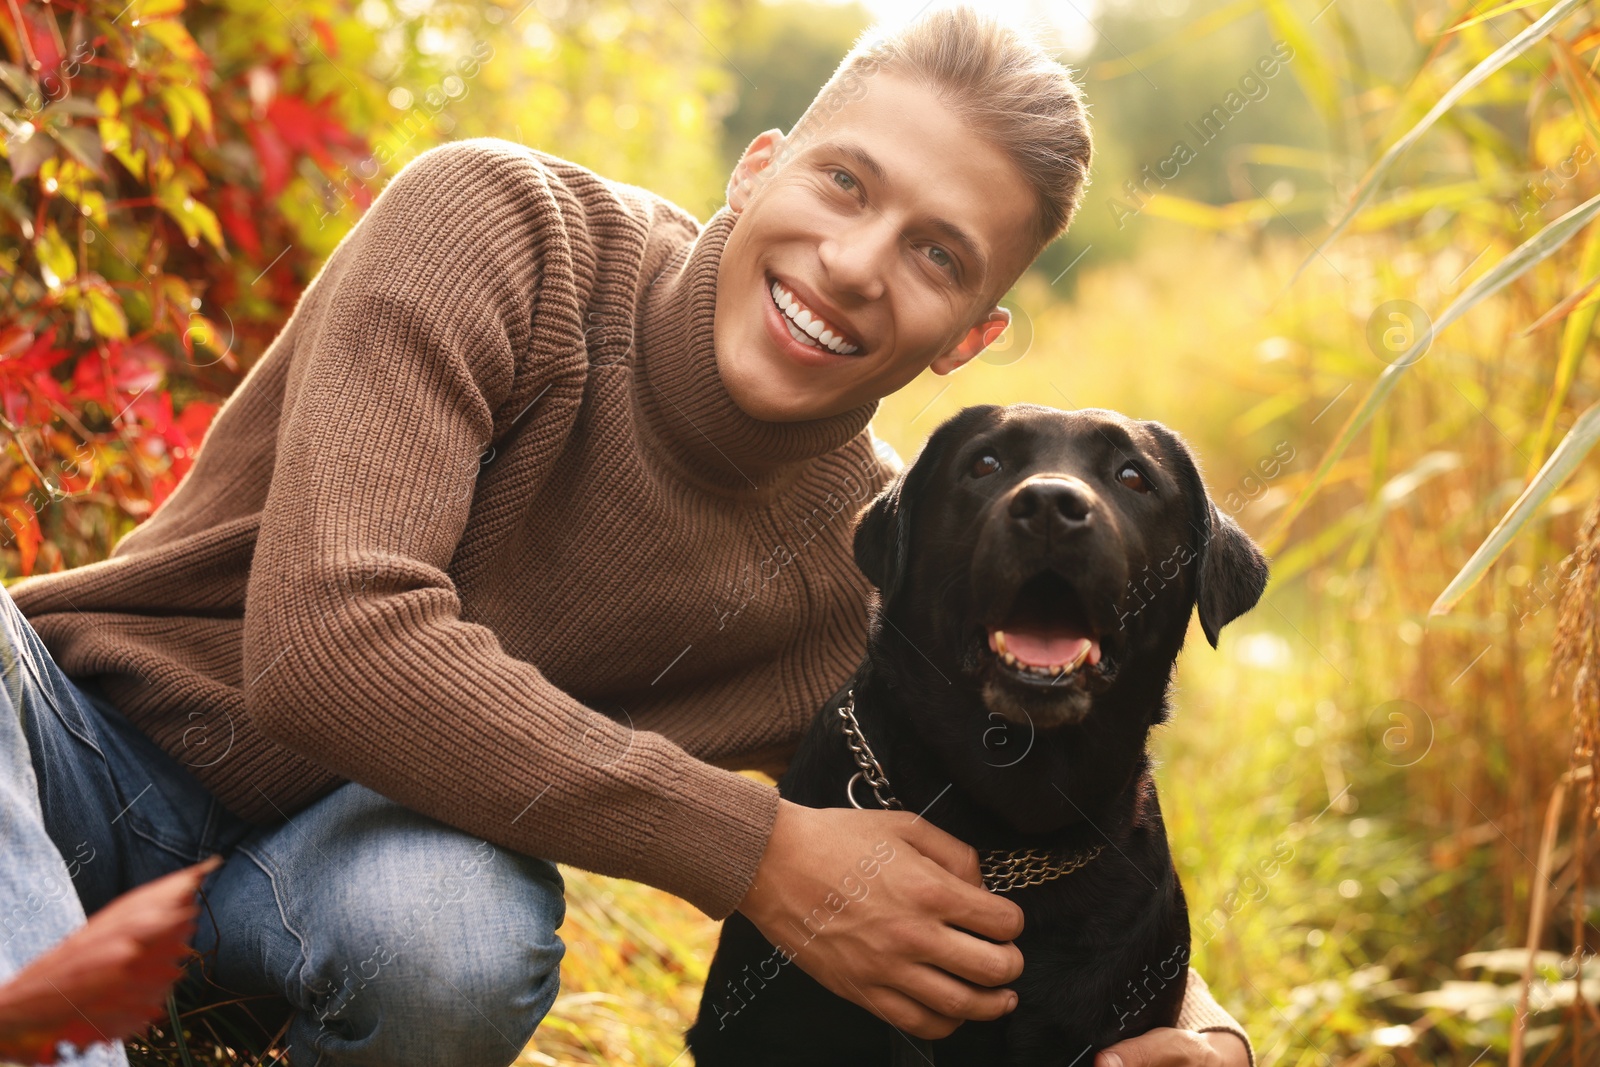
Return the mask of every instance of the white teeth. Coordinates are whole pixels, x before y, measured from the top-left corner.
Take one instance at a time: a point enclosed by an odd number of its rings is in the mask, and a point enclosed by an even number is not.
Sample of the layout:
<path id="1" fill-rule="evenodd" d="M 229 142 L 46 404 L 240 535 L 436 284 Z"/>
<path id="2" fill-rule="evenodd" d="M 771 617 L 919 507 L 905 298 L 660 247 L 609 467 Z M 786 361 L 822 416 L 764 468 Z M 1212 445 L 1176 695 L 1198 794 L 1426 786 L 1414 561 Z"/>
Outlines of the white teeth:
<path id="1" fill-rule="evenodd" d="M 1002 630 L 994 630 L 992 643 L 997 656 L 1008 666 L 1020 672 L 1042 678 L 1052 678 L 1059 681 L 1071 676 L 1088 660 L 1092 644 L 1087 642 L 1074 660 L 1068 663 L 1043 666 L 1030 665 L 1022 663 L 1008 650 L 1006 635 Z"/>
<path id="2" fill-rule="evenodd" d="M 858 351 L 859 347 L 844 342 L 842 338 L 826 328 L 822 320 L 803 307 L 795 297 L 777 283 L 773 283 L 770 290 L 774 302 L 784 314 L 792 334 L 803 343 L 817 344 L 839 354 L 850 355 Z"/>
<path id="3" fill-rule="evenodd" d="M 813 347 L 820 347 L 817 342 L 798 328 L 792 321 L 785 319 L 785 325 L 791 336 L 801 343 Z"/>

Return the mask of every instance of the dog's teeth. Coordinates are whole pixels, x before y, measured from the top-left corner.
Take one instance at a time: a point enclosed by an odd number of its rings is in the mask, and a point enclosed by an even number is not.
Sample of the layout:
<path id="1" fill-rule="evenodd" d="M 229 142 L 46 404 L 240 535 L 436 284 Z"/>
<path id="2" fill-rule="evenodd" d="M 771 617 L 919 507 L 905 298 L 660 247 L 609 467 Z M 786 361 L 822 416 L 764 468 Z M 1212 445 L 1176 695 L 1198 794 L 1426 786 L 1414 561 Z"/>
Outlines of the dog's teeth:
<path id="1" fill-rule="evenodd" d="M 1007 664 L 1013 667 L 1017 665 L 1017 661 L 1014 655 L 1006 651 L 1002 651 L 1002 657 Z"/>
<path id="2" fill-rule="evenodd" d="M 1008 655 L 1006 641 L 1006 636 L 1003 630 L 994 630 L 994 642 L 997 651 L 1003 655 Z"/>

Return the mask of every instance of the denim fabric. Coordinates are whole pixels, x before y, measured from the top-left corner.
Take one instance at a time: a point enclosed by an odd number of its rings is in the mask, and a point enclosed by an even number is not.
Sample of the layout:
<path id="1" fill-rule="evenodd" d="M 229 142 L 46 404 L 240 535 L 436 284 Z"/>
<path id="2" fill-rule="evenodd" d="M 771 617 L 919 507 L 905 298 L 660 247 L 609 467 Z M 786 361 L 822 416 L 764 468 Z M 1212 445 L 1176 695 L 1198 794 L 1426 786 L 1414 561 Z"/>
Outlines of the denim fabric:
<path id="1" fill-rule="evenodd" d="M 6 591 L 0 588 L 0 655 L 7 706 L 0 713 L 0 855 L 0 980 L 55 942 L 114 896 L 216 852 L 227 859 L 205 882 L 193 979 L 217 997 L 274 996 L 290 1021 L 286 1039 L 291 1067 L 504 1066 L 514 1061 L 555 999 L 564 947 L 556 932 L 566 915 L 562 877 L 553 863 L 504 850 L 398 805 L 355 783 L 345 784 L 271 829 L 257 828 L 227 813 L 184 767 L 133 727 L 91 682 L 77 682 L 63 674 Z M 126 1062 L 120 1045 L 101 1045 L 70 1064 L 120 1065 Z"/>
<path id="2" fill-rule="evenodd" d="M 6 634 L 0 634 L 0 858 L 0 982 L 84 923 L 85 913 L 75 890 L 75 879 L 83 875 L 84 861 L 96 858 L 92 853 L 69 848 L 66 861 L 45 827 L 34 770 L 29 753 L 27 721 L 42 716 L 59 722 L 50 705 L 56 694 L 37 681 L 32 652 L 27 643 L 12 640 L 14 610 L 0 615 Z M 128 1067 L 121 1044 L 96 1044 L 82 1053 L 63 1056 L 58 1062 L 79 1067 Z"/>

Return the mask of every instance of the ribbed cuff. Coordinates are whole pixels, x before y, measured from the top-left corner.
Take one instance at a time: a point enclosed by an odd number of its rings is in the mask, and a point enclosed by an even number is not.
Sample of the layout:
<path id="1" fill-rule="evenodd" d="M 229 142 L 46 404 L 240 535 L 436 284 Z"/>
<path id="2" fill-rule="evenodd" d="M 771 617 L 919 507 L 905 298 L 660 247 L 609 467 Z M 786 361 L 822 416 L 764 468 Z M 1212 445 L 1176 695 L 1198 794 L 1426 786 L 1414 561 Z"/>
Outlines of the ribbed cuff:
<path id="1" fill-rule="evenodd" d="M 1191 965 L 1189 969 L 1185 995 L 1175 1028 L 1200 1032 L 1222 1030 L 1236 1034 L 1245 1044 L 1250 1067 L 1255 1067 L 1253 1047 L 1247 1034 L 1237 1020 L 1213 998 L 1205 981 Z"/>
<path id="2" fill-rule="evenodd" d="M 674 850 L 675 858 L 653 857 L 654 877 L 640 878 L 686 900 L 716 920 L 725 919 L 733 912 L 750 887 L 771 836 L 779 803 L 778 789 L 747 777 L 691 758 L 683 761 L 682 776 L 669 801 L 655 810 L 656 842 Z"/>

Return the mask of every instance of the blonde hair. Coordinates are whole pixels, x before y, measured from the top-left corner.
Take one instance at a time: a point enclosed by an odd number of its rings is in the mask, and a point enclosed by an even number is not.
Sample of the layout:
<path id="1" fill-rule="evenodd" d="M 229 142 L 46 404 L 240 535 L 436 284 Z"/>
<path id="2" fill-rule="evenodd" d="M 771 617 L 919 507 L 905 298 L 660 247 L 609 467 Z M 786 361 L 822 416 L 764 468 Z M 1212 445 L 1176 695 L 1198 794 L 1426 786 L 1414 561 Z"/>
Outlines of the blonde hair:
<path id="1" fill-rule="evenodd" d="M 792 157 L 813 141 L 830 116 L 846 103 L 866 94 L 866 78 L 881 71 L 895 72 L 929 89 L 979 136 L 1009 157 L 1036 197 L 1029 262 L 1068 227 L 1080 205 L 1092 158 L 1092 140 L 1083 93 L 1066 69 L 1047 54 L 1034 39 L 967 4 L 931 9 L 900 29 L 873 28 L 860 37 L 796 123 L 780 157 Z"/>

